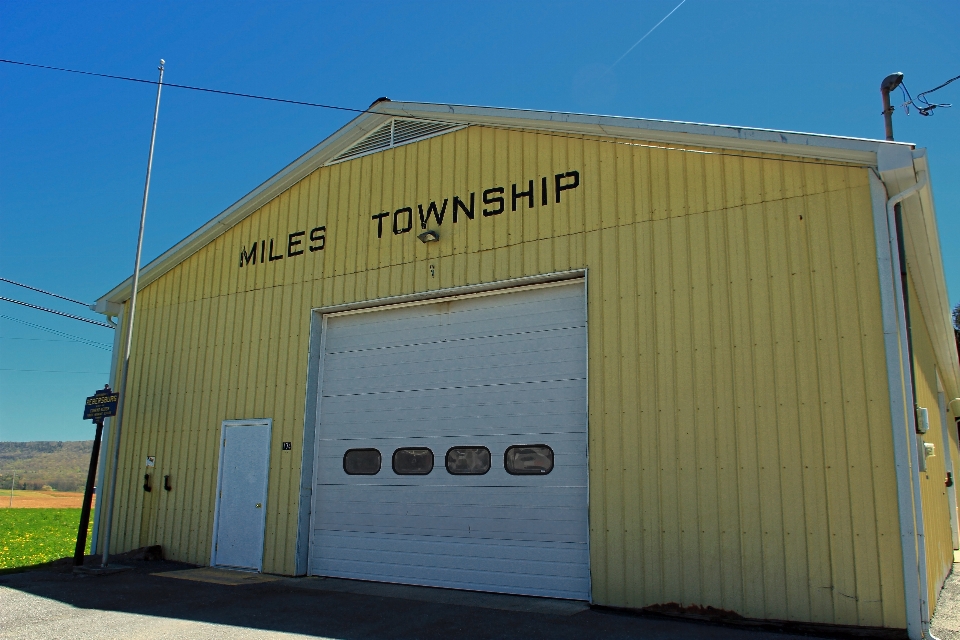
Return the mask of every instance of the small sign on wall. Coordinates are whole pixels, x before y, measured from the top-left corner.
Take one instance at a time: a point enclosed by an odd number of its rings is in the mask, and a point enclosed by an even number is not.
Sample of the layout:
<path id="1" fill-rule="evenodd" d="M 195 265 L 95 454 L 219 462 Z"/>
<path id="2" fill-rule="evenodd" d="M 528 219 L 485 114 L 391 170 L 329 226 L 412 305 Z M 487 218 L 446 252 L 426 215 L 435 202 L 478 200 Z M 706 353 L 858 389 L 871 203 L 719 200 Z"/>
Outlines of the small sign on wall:
<path id="1" fill-rule="evenodd" d="M 156 457 L 154 456 L 147 456 L 146 459 L 146 466 L 149 467 L 154 467 L 155 465 L 155 461 Z"/>
<path id="2" fill-rule="evenodd" d="M 282 450 L 287 451 L 291 451 L 292 449 L 292 442 L 289 442 L 286 441 L 282 442 Z"/>

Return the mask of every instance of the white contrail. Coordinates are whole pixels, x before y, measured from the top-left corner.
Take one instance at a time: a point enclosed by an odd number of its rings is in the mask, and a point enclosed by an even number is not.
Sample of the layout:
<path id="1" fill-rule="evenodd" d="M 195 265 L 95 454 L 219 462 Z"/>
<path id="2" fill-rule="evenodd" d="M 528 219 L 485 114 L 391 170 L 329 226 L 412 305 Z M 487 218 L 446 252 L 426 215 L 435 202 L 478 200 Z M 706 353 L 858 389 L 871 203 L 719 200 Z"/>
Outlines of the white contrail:
<path id="1" fill-rule="evenodd" d="M 665 16 L 645 34 L 632 46 L 615 62 L 611 65 L 610 70 L 614 67 L 624 58 L 646 38 L 655 30 L 686 2 L 686 0 L 681 0 L 681 2 Z"/>

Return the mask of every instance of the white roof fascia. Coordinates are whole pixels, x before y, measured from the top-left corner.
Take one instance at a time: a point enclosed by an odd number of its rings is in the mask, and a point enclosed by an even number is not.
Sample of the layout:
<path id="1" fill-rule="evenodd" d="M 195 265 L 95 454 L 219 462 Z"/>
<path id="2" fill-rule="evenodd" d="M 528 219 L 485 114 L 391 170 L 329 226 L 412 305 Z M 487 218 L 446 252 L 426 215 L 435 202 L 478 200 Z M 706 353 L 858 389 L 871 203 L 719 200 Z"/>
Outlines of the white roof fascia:
<path id="1" fill-rule="evenodd" d="M 139 289 L 143 289 L 230 228 L 371 132 L 390 117 L 399 116 L 482 126 L 631 139 L 640 141 L 716 148 L 848 162 L 877 167 L 878 150 L 889 146 L 908 153 L 913 145 L 885 141 L 728 126 L 667 121 L 625 117 L 576 114 L 518 109 L 389 101 L 383 100 L 376 103 L 183 240 L 166 251 L 141 269 Z M 124 303 L 130 296 L 132 278 L 128 278 L 96 300 L 97 310 L 106 309 L 106 303 Z"/>
<path id="2" fill-rule="evenodd" d="M 904 244 L 908 267 L 912 275 L 911 296 L 915 296 L 923 314 L 923 318 L 911 318 L 912 325 L 924 321 L 931 340 L 939 372 L 950 397 L 960 397 L 960 370 L 951 318 L 951 308 L 947 291 L 930 176 L 926 149 L 918 149 L 912 153 L 911 172 L 913 176 L 908 178 L 897 171 L 887 184 L 889 197 L 916 183 L 920 172 L 927 172 L 927 183 L 916 195 L 907 198 L 901 203 L 904 232 Z"/>
<path id="3" fill-rule="evenodd" d="M 394 102 L 376 104 L 377 111 L 392 115 L 437 120 L 445 120 L 492 126 L 633 139 L 645 141 L 739 150 L 831 160 L 877 166 L 877 150 L 884 145 L 913 149 L 913 144 L 869 139 L 720 125 L 691 123 L 615 116 L 603 116 L 517 109 L 435 104 Z"/>

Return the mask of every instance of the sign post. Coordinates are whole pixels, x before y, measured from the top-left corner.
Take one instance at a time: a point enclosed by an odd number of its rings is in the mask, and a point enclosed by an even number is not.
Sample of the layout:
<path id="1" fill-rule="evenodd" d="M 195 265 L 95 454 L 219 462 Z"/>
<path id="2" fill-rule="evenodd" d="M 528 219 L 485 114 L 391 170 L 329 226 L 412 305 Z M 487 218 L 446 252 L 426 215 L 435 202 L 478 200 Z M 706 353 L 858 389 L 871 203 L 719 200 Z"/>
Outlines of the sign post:
<path id="1" fill-rule="evenodd" d="M 109 385 L 105 385 L 104 389 L 96 391 L 94 395 L 86 398 L 83 420 L 91 419 L 96 425 L 96 434 L 94 439 L 81 513 L 73 564 L 77 566 L 83 566 L 89 520 L 103 429 L 103 421 L 105 417 L 111 417 L 116 415 L 119 394 L 112 391 Z"/>

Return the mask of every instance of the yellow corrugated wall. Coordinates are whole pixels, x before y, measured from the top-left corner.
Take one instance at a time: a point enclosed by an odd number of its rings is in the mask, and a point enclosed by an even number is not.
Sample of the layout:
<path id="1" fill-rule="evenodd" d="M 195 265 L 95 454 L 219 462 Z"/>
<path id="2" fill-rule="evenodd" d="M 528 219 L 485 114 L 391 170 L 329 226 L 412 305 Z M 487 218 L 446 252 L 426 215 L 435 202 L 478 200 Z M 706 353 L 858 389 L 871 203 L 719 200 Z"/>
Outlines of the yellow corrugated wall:
<path id="1" fill-rule="evenodd" d="M 935 445 L 935 456 L 926 459 L 926 471 L 921 471 L 920 476 L 928 582 L 928 595 L 931 612 L 936 604 L 940 589 L 953 564 L 953 543 L 946 484 L 946 458 L 943 449 L 942 419 L 938 398 L 936 359 L 924 316 L 915 296 L 911 296 L 911 328 L 918 406 L 927 408 L 930 426 L 922 441 Z M 908 291 L 917 291 L 911 277 Z"/>
<path id="2" fill-rule="evenodd" d="M 868 174 L 863 167 L 707 149 L 683 149 L 473 126 L 467 129 L 317 170 L 141 292 L 131 377 L 130 418 L 123 434 L 116 535 L 119 549 L 160 542 L 170 558 L 205 564 L 210 555 L 220 424 L 223 419 L 270 417 L 274 420 L 264 571 L 292 574 L 294 564 L 310 308 L 578 268 L 588 268 L 591 561 L 595 602 L 627 608 L 669 603 L 725 609 L 749 617 L 905 628 L 895 481 Z M 394 236 L 388 223 L 380 240 L 371 214 L 434 201 L 450 200 L 438 243 L 421 244 L 412 233 Z M 326 225 L 325 250 L 255 266 L 237 266 L 242 246 Z M 541 205 L 540 177 L 579 170 L 581 186 Z M 480 192 L 496 185 L 506 189 L 506 213 L 484 218 Z M 477 219 L 452 222 L 452 198 L 476 192 Z M 511 184 L 522 190 L 533 179 L 537 206 L 511 211 Z M 141 491 L 145 455 L 157 455 L 153 493 Z M 174 491 L 158 489 L 169 473 Z M 281 452 L 281 441 L 293 441 L 293 451 Z"/>

